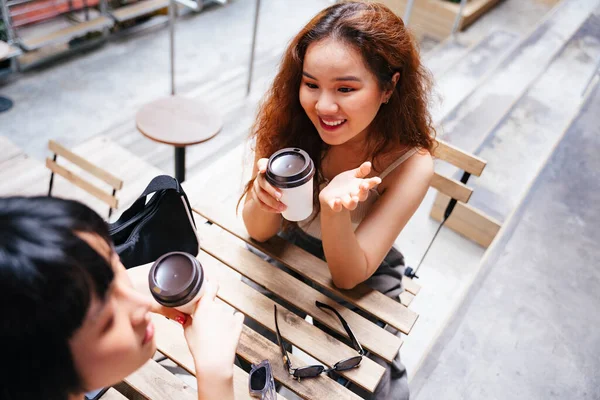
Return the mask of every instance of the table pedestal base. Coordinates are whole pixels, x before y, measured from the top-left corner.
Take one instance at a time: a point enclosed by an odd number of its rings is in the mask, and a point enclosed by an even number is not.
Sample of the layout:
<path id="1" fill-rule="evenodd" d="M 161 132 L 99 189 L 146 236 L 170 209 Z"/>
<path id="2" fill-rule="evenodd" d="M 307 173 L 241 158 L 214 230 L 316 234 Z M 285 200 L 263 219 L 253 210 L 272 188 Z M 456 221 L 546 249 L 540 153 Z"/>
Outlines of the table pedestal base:
<path id="1" fill-rule="evenodd" d="M 185 178 L 185 163 L 186 147 L 175 147 L 175 177 L 180 183 L 184 182 Z"/>

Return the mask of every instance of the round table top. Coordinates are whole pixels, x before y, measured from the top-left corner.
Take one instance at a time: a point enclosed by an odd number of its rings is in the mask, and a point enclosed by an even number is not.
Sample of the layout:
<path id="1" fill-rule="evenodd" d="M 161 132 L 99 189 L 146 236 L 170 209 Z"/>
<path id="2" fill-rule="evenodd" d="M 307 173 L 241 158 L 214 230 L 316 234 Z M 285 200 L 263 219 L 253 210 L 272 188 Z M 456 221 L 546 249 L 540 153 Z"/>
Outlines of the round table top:
<path id="1" fill-rule="evenodd" d="M 170 96 L 153 101 L 143 106 L 136 115 L 136 124 L 139 131 L 151 140 L 179 147 L 201 143 L 213 137 L 221 130 L 223 122 L 219 113 L 204 103 L 200 101 L 178 96 Z"/>
<path id="2" fill-rule="evenodd" d="M 0 41 L 0 60 L 3 59 L 9 54 L 10 48 L 8 44 L 2 41 Z"/>

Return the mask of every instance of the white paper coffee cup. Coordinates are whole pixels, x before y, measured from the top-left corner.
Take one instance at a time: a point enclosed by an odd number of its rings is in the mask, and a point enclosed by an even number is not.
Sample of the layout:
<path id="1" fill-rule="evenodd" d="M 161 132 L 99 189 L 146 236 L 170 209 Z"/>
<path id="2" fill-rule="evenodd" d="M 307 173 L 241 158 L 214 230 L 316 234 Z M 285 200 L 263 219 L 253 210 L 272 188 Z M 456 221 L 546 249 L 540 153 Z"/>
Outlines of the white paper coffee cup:
<path id="1" fill-rule="evenodd" d="M 205 290 L 204 281 L 204 272 L 201 264 L 195 257 L 188 253 L 175 251 L 168 253 L 162 256 L 154 263 L 149 272 L 149 286 L 152 295 L 158 303 L 164 306 L 175 308 L 186 314 L 192 314 L 198 302 L 202 296 Z"/>
<path id="2" fill-rule="evenodd" d="M 280 201 L 288 208 L 281 214 L 284 218 L 290 221 L 300 221 L 310 217 L 313 211 L 313 179 L 315 172 L 314 163 L 306 151 L 296 148 L 285 148 L 274 153 L 269 159 L 266 174 L 266 180 L 273 186 L 279 189 L 282 194 Z"/>

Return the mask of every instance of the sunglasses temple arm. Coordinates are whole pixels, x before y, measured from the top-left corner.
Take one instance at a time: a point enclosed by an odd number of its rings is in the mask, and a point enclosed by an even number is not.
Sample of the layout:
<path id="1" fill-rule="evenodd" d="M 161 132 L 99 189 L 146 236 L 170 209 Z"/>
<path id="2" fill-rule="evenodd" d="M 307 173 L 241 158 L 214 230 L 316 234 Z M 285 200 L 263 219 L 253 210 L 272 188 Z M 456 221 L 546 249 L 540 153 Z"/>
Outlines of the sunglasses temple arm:
<path id="1" fill-rule="evenodd" d="M 352 342 L 356 350 L 362 355 L 366 354 L 366 353 L 358 341 L 356 337 L 348 324 L 338 311 L 332 307 L 326 304 L 316 301 L 315 304 L 320 308 L 325 308 L 333 312 L 338 318 L 342 324 L 345 330 Z"/>
<path id="2" fill-rule="evenodd" d="M 277 311 L 277 307 L 278 306 L 274 305 L 274 317 L 277 337 L 281 352 L 283 359 L 286 364 L 288 371 L 292 371 L 293 370 L 291 362 L 289 358 L 289 356 L 284 346 L 280 331 L 278 326 Z"/>

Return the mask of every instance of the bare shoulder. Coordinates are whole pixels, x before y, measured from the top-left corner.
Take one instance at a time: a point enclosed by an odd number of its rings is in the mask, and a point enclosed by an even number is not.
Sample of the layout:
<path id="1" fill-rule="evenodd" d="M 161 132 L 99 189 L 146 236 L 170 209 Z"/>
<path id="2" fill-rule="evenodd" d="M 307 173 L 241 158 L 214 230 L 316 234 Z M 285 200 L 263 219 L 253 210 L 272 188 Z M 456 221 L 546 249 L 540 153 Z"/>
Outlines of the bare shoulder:
<path id="1" fill-rule="evenodd" d="M 425 175 L 429 175 L 433 174 L 433 169 L 434 167 L 433 158 L 428 150 L 419 150 L 401 165 L 400 166 L 400 170 L 403 167 L 413 169 L 420 173 Z"/>
<path id="2" fill-rule="evenodd" d="M 380 186 L 383 192 L 392 188 L 403 187 L 406 185 L 428 187 L 434 172 L 434 165 L 433 158 L 427 150 L 419 150 L 413 155 L 392 171 L 385 178 Z"/>

